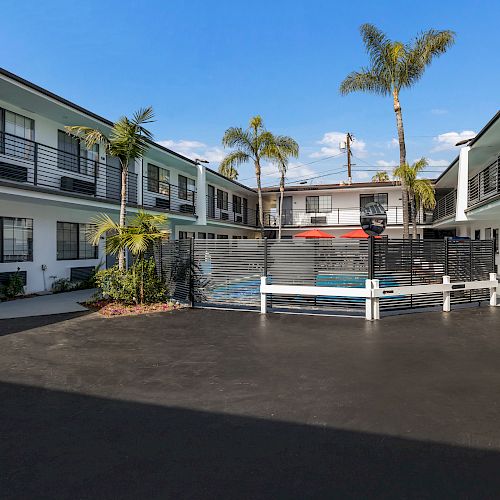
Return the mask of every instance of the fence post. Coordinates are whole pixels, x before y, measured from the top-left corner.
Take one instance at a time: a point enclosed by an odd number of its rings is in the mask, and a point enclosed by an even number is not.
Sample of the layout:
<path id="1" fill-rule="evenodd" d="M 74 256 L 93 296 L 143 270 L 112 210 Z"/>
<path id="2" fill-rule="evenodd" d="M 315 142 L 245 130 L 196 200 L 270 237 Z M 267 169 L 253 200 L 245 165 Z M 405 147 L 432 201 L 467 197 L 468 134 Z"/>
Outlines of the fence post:
<path id="1" fill-rule="evenodd" d="M 495 286 L 490 288 L 490 306 L 497 306 L 497 287 Z M 489 276 L 490 281 L 496 281 L 497 279 L 497 274 L 495 273 L 490 273 Z"/>
<path id="2" fill-rule="evenodd" d="M 449 274 L 449 268 L 448 270 L 449 265 L 448 260 L 449 262 L 449 239 L 446 237 L 445 236 L 444 241 L 445 258 L 444 267 L 444 273 L 447 277 Z"/>
<path id="3" fill-rule="evenodd" d="M 264 270 L 263 275 L 266 276 L 267 276 L 268 258 L 268 244 L 267 237 L 265 237 L 264 240 Z"/>
<path id="4" fill-rule="evenodd" d="M 379 297 L 374 297 L 372 291 L 372 304 L 373 320 L 380 320 L 380 304 Z M 373 279 L 372 282 L 372 290 L 378 289 L 379 287 L 379 279 Z"/>
<path id="5" fill-rule="evenodd" d="M 261 282 L 260 294 L 261 300 L 261 314 L 266 314 L 267 312 L 267 295 L 264 291 L 263 293 L 263 288 L 267 283 L 267 278 L 266 276 L 262 276 L 260 280 Z"/>
<path id="6" fill-rule="evenodd" d="M 368 279 L 370 280 L 374 279 L 374 238 L 373 236 L 369 236 L 368 241 Z"/>
<path id="7" fill-rule="evenodd" d="M 371 322 L 374 318 L 373 303 L 372 291 L 371 293 L 372 287 L 372 280 L 370 279 L 366 279 L 365 282 L 365 287 L 368 292 L 369 290 L 369 295 L 370 296 L 365 299 L 365 319 Z"/>
<path id="8" fill-rule="evenodd" d="M 443 312 L 450 312 L 451 310 L 451 292 L 449 291 L 443 291 Z M 450 276 L 446 275 L 442 277 L 443 281 L 443 284 L 450 284 L 451 282 Z"/>
<path id="9" fill-rule="evenodd" d="M 194 307 L 194 281 L 193 277 L 194 261 L 194 238 L 190 238 L 189 251 L 189 295 L 190 299 L 191 307 Z"/>
<path id="10" fill-rule="evenodd" d="M 35 142 L 34 147 L 34 185 L 36 186 L 38 183 L 38 144 L 39 143 Z"/>

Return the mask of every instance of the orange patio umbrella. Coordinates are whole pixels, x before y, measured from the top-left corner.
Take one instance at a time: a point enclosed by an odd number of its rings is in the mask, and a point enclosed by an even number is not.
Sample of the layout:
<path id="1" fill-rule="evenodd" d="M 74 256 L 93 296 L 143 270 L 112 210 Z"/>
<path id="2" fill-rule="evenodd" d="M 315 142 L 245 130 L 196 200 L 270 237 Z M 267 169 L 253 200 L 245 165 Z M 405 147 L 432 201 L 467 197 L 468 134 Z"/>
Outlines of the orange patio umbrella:
<path id="1" fill-rule="evenodd" d="M 364 230 L 360 228 L 361 229 L 356 229 L 349 232 L 345 234 L 340 236 L 342 238 L 361 239 L 365 239 L 369 238 L 369 236 Z M 382 237 L 380 236 L 376 236 L 374 237 L 379 239 Z"/>
<path id="2" fill-rule="evenodd" d="M 302 232 L 295 235 L 296 238 L 304 238 L 308 239 L 321 238 L 334 238 L 334 236 L 332 235 L 317 229 L 313 229 L 306 231 Z"/>

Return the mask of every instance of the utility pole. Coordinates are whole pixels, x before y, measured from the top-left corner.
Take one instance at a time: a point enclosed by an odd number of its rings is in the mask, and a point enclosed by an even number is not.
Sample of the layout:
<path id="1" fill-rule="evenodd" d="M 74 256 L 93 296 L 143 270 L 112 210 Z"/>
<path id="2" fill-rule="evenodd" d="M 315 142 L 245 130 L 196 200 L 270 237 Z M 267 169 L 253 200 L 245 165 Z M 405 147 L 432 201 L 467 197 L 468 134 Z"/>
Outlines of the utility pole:
<path id="1" fill-rule="evenodd" d="M 348 185 L 352 184 L 352 178 L 351 151 L 351 141 L 354 141 L 354 137 L 348 131 L 346 138 L 346 149 L 347 157 L 348 179 Z"/>

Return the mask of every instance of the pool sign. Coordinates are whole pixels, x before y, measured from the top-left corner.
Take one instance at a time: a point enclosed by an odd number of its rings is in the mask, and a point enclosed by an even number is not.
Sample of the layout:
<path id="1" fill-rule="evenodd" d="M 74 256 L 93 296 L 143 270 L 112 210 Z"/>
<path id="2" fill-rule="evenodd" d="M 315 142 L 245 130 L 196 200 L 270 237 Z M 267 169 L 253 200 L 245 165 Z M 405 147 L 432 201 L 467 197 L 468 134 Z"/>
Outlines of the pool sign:
<path id="1" fill-rule="evenodd" d="M 370 236 L 377 236 L 383 233 L 385 229 L 387 221 L 387 215 L 385 209 L 380 203 L 374 202 L 367 203 L 361 210 L 360 221 L 362 229 Z"/>

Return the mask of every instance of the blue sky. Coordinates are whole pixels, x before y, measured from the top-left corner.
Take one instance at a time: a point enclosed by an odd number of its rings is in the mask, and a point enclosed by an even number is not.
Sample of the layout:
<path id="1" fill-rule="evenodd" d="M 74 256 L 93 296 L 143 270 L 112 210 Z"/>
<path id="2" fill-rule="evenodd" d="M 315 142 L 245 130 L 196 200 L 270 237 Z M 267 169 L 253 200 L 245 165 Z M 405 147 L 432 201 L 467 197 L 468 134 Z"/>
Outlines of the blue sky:
<path id="1" fill-rule="evenodd" d="M 498 84 L 500 77 L 500 58 L 498 38 L 499 2 L 432 1 L 409 2 L 361 1 L 356 2 L 257 0 L 251 2 L 194 0 L 188 1 L 93 1 L 80 2 L 46 1 L 4 2 L 1 37 L 1 66 L 113 120 L 151 103 L 158 117 L 151 128 L 157 140 L 184 154 L 209 158 L 214 169 L 224 152 L 219 141 L 228 126 L 245 126 L 252 115 L 261 113 L 269 130 L 293 136 L 301 146 L 300 159 L 291 166 L 290 182 L 321 175 L 313 183 L 345 180 L 342 170 L 346 157 L 326 158 L 337 153 L 339 135 L 349 131 L 354 134 L 355 180 L 362 181 L 372 176 L 371 166 L 393 165 L 399 158 L 394 142 L 395 124 L 390 98 L 355 93 L 342 98 L 337 89 L 344 76 L 368 62 L 358 31 L 363 22 L 375 23 L 391 37 L 405 41 L 428 28 L 456 30 L 457 42 L 449 52 L 435 61 L 415 88 L 401 95 L 406 130 L 409 161 L 425 155 L 434 166 L 428 174 L 435 177 L 458 152 L 452 143 L 479 130 L 500 107 Z M 239 180 L 253 184 L 253 166 L 241 167 Z M 263 185 L 275 184 L 273 168 L 267 167 Z"/>

